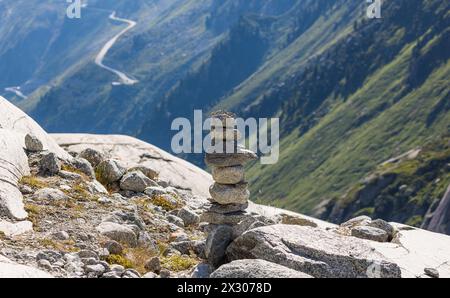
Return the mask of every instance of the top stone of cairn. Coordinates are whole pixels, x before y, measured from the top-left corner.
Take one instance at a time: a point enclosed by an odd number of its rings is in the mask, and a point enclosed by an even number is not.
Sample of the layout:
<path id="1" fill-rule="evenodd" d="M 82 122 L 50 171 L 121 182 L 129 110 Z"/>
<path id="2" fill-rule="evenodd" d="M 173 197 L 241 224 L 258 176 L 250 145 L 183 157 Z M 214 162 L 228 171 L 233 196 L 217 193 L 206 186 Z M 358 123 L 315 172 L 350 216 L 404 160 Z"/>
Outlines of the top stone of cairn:
<path id="1" fill-rule="evenodd" d="M 236 124 L 236 115 L 232 113 L 224 111 L 216 111 L 218 112 L 213 112 L 211 115 L 212 122 L 211 123 L 211 127 L 214 128 L 235 128 Z"/>

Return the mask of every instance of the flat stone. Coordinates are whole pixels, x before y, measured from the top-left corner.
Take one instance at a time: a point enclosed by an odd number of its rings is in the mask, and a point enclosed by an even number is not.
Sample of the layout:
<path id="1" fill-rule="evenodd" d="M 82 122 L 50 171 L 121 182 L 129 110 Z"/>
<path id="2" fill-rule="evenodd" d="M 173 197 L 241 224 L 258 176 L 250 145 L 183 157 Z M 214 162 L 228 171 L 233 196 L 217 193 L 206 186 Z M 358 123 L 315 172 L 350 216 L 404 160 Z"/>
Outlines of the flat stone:
<path id="1" fill-rule="evenodd" d="M 372 220 L 370 217 L 366 216 L 361 216 L 352 219 L 342 224 L 339 226 L 351 229 L 358 226 L 364 226 L 370 224 Z"/>
<path id="2" fill-rule="evenodd" d="M 230 204 L 246 204 L 250 197 L 250 193 L 248 189 L 248 183 L 243 183 L 235 185 L 225 185 L 216 183 L 210 187 L 210 193 L 213 201 L 219 204 L 225 205 Z"/>
<path id="3" fill-rule="evenodd" d="M 222 214 L 213 212 L 204 212 L 201 216 L 201 222 L 206 222 L 211 224 L 222 225 L 236 225 L 238 224 L 245 219 L 249 217 L 251 217 L 251 215 L 246 212 L 239 212 L 226 214 Z"/>
<path id="4" fill-rule="evenodd" d="M 400 267 L 372 248 L 370 242 L 351 237 L 339 235 L 333 232 L 317 228 L 289 225 L 273 225 L 250 230 L 235 240 L 227 249 L 227 255 L 230 260 L 249 259 L 261 259 L 294 269 L 318 278 L 352 278 L 367 277 L 396 278 L 401 277 Z M 376 269 L 374 275 L 372 269 Z"/>
<path id="5" fill-rule="evenodd" d="M 42 201 L 46 200 L 53 201 L 59 201 L 68 200 L 69 198 L 65 193 L 60 190 L 51 188 L 44 188 L 35 192 L 34 196 L 33 194 L 33 199 L 37 201 Z"/>
<path id="6" fill-rule="evenodd" d="M 212 171 L 213 178 L 215 182 L 222 184 L 232 184 L 230 185 L 238 184 L 245 181 L 245 170 L 243 166 L 234 166 L 232 167 L 214 167 Z"/>
<path id="7" fill-rule="evenodd" d="M 383 220 L 379 219 L 375 220 L 374 220 L 368 224 L 368 226 L 380 229 L 384 231 L 388 234 L 389 238 L 391 238 L 394 236 L 395 230 L 393 226 L 387 222 Z"/>
<path id="8" fill-rule="evenodd" d="M 210 135 L 212 139 L 212 140 L 227 141 L 236 141 L 240 140 L 242 136 L 240 132 L 236 129 L 230 128 L 216 128 L 212 130 L 211 131 Z"/>
<path id="9" fill-rule="evenodd" d="M 367 226 L 360 226 L 353 228 L 351 231 L 351 235 L 358 238 L 374 241 L 381 242 L 387 242 L 389 238 L 389 234 L 385 231 L 378 228 Z"/>
<path id="10" fill-rule="evenodd" d="M 116 223 L 108 222 L 102 222 L 96 229 L 103 235 L 111 239 L 116 241 L 130 246 L 131 247 L 137 247 L 137 237 L 134 231 L 130 228 Z"/>
<path id="11" fill-rule="evenodd" d="M 257 155 L 253 152 L 249 150 L 238 148 L 237 153 L 228 154 L 224 153 L 220 154 L 221 153 L 206 154 L 205 161 L 206 164 L 211 167 L 226 167 L 244 165 L 249 162 L 258 159 Z"/>
<path id="12" fill-rule="evenodd" d="M 432 278 L 439 278 L 440 276 L 439 271 L 437 269 L 433 268 L 425 268 L 424 271 L 425 275 L 426 275 Z"/>
<path id="13" fill-rule="evenodd" d="M 269 262 L 264 260 L 256 259 L 248 259 L 246 260 L 238 260 L 222 266 L 211 274 L 211 278 L 234 278 L 239 279 L 246 278 L 250 279 L 283 278 L 314 278 L 309 275 L 289 268 L 284 266 Z"/>
<path id="14" fill-rule="evenodd" d="M 213 203 L 206 208 L 206 211 L 215 212 L 215 213 L 224 214 L 234 213 L 237 212 L 244 211 L 248 208 L 249 204 L 247 201 L 246 203 L 242 204 L 232 204 L 222 205 L 217 203 Z"/>

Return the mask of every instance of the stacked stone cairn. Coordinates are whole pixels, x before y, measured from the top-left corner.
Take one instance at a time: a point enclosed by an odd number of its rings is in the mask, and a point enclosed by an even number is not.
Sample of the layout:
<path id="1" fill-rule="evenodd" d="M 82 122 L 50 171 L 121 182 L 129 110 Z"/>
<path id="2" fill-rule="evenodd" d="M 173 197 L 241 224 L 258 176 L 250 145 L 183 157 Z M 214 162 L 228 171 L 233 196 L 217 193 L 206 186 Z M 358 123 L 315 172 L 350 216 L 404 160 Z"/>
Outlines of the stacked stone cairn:
<path id="1" fill-rule="evenodd" d="M 212 144 L 215 149 L 222 148 L 222 150 L 211 150 L 206 155 L 205 162 L 212 170 L 213 178 L 215 182 L 210 188 L 211 202 L 202 216 L 202 222 L 210 223 L 207 230 L 208 235 L 205 254 L 210 264 L 214 267 L 220 266 L 224 261 L 226 248 L 236 236 L 236 231 L 241 223 L 250 217 L 246 210 L 248 207 L 248 202 L 250 195 L 248 188 L 248 184 L 245 180 L 245 172 L 244 167 L 245 163 L 258 159 L 256 154 L 238 145 L 241 136 L 236 127 L 235 115 L 227 112 L 217 112 L 212 114 L 212 123 L 211 128 Z"/>

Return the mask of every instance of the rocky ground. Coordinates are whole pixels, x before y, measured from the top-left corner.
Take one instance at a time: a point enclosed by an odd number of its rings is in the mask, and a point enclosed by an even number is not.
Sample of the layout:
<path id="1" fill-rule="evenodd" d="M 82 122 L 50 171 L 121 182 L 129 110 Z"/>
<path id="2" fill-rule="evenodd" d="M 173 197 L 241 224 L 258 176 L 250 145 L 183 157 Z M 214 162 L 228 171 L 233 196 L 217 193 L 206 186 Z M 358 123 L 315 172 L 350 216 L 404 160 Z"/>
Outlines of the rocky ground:
<path id="1" fill-rule="evenodd" d="M 190 164 L 139 140 L 123 136 L 67 135 L 48 135 L 30 118 L 0 98 L 0 109 L 5 112 L 0 119 L 0 277 L 146 278 L 201 277 L 267 278 L 271 277 L 314 278 L 343 277 L 450 277 L 450 237 L 402 225 L 364 217 L 355 218 L 339 226 L 294 213 L 249 202 L 245 212 L 227 212 L 226 224 L 218 211 L 210 201 L 209 188 L 213 183 L 210 175 Z M 228 179 L 215 172 L 215 180 Z M 214 241 L 208 240 L 213 230 Z M 214 263 L 207 256 L 215 255 Z M 212 192 L 221 191 L 213 187 Z"/>

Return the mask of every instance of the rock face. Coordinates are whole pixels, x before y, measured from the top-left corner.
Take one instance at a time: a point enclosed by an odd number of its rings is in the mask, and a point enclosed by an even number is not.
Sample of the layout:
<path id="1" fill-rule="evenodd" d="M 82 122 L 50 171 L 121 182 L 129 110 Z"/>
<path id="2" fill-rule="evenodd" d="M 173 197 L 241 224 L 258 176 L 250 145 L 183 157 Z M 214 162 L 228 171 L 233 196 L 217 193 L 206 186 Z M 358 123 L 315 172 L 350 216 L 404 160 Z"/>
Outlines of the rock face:
<path id="1" fill-rule="evenodd" d="M 251 230 L 235 240 L 228 248 L 227 255 L 230 260 L 249 259 L 263 259 L 313 276 L 317 278 L 347 278 L 370 277 L 375 267 L 377 277 L 392 278 L 402 277 L 400 267 L 372 249 L 370 245 L 362 240 L 339 235 L 319 228 L 283 225 L 274 225 Z"/>
<path id="2" fill-rule="evenodd" d="M 433 214 L 431 220 L 429 224 L 426 228 L 431 231 L 441 233 L 450 234 L 450 185 L 446 192 L 439 205 Z"/>
<path id="3" fill-rule="evenodd" d="M 249 259 L 247 260 L 242 260 L 234 261 L 228 264 L 222 266 L 211 274 L 211 278 L 280 278 L 312 278 L 312 276 L 277 264 L 262 260 Z"/>
<path id="4" fill-rule="evenodd" d="M 98 135 L 76 134 L 55 134 L 51 136 L 56 140 L 56 142 L 69 151 L 79 153 L 88 148 L 90 148 L 117 160 L 127 168 L 132 168 L 138 166 L 143 166 L 150 169 L 158 169 L 160 180 L 167 181 L 170 185 L 178 188 L 192 190 L 193 194 L 205 197 L 209 196 L 209 188 L 212 180 L 210 175 L 206 172 L 184 160 L 178 158 L 152 145 L 131 137 L 116 135 Z"/>

